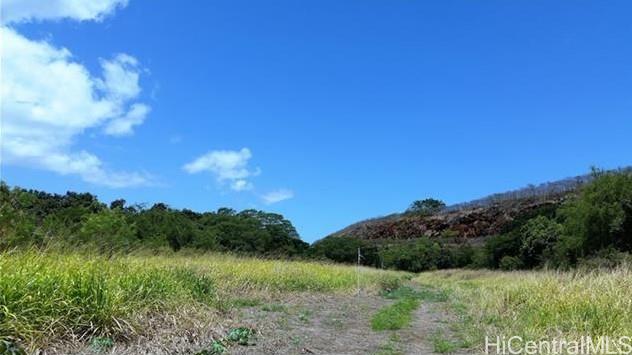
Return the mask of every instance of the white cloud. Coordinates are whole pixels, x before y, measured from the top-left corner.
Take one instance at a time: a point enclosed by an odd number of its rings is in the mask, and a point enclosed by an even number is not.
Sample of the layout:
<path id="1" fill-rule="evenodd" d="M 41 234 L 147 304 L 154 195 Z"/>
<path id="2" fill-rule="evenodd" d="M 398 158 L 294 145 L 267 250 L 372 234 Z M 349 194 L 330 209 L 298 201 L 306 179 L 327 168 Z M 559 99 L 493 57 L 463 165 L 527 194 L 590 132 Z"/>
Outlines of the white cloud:
<path id="1" fill-rule="evenodd" d="M 269 204 L 268 205 L 276 203 L 293 198 L 294 194 L 292 190 L 286 189 L 278 189 L 280 190 L 272 191 L 270 192 L 262 196 L 261 196 L 265 204 Z"/>
<path id="2" fill-rule="evenodd" d="M 82 150 L 81 152 L 73 154 L 54 153 L 48 154 L 38 159 L 38 163 L 51 170 L 63 175 L 72 174 L 78 174 L 87 182 L 103 185 L 110 187 L 117 188 L 147 185 L 152 179 L 148 174 L 133 172 L 113 172 L 105 170 L 101 161 L 95 156 Z"/>
<path id="3" fill-rule="evenodd" d="M 106 16 L 114 12 L 117 8 L 126 6 L 129 0 L 3 0 L 1 3 L 1 8 L 4 23 L 11 23 L 26 22 L 40 20 L 58 20 L 66 18 L 82 21 L 91 20 L 100 21 Z"/>
<path id="4" fill-rule="evenodd" d="M 148 177 L 143 173 L 109 171 L 98 157 L 86 151 L 73 149 L 74 140 L 87 130 L 104 126 L 105 133 L 114 135 L 131 134 L 134 126 L 141 124 L 149 110 L 148 106 L 132 101 L 140 94 L 139 77 L 140 70 L 136 59 L 126 54 L 119 54 L 111 60 L 102 60 L 103 77 L 95 77 L 82 65 L 74 61 L 69 50 L 44 42 L 30 40 L 9 27 L 0 27 L 0 34 L 2 38 L 2 79 L 0 90 L 3 105 L 1 113 L 3 122 L 2 141 L 4 157 L 7 163 L 38 167 L 64 175 L 76 174 L 86 181 L 113 187 L 135 186 L 149 183 Z M 12 6 L 21 7 L 12 2 L 4 6 L 8 12 Z M 33 15 L 22 19 L 45 17 Z M 94 11 L 95 18 L 101 15 Z"/>
<path id="5" fill-rule="evenodd" d="M 132 135 L 134 126 L 140 125 L 144 122 L 146 115 L 150 112 L 150 107 L 144 104 L 139 104 L 137 103 L 132 105 L 126 115 L 111 120 L 105 127 L 104 132 L 109 135 L 118 136 Z"/>
<path id="6" fill-rule="evenodd" d="M 98 80 L 96 85 L 112 100 L 117 100 L 122 101 L 132 99 L 138 96 L 141 90 L 139 83 L 138 61 L 132 56 L 125 54 L 118 54 L 111 60 L 101 60 L 101 64 L 103 71 L 104 80 Z"/>
<path id="7" fill-rule="evenodd" d="M 243 179 L 239 179 L 232 182 L 230 186 L 232 190 L 239 191 L 244 191 L 251 190 L 255 187 L 254 186 L 251 182 L 248 181 Z"/>
<path id="8" fill-rule="evenodd" d="M 210 172 L 215 176 L 218 182 L 223 183 L 228 182 L 232 190 L 239 191 L 249 190 L 254 187 L 248 180 L 248 178 L 259 174 L 258 170 L 252 171 L 248 169 L 248 163 L 252 156 L 251 151 L 247 148 L 243 148 L 239 151 L 221 150 L 212 151 L 199 157 L 188 164 L 184 165 L 183 169 L 189 173 L 193 174 L 205 171 Z"/>

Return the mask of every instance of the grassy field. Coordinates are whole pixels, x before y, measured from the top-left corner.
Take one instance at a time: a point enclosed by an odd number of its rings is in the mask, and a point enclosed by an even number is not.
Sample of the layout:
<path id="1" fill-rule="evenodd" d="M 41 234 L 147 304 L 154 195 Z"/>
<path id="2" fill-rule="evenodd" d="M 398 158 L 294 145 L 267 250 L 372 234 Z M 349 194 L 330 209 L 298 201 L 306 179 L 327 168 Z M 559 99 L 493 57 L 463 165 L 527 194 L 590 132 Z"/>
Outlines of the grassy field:
<path id="1" fill-rule="evenodd" d="M 632 267 L 621 267 L 614 270 L 579 271 L 569 272 L 544 271 L 504 272 L 463 270 L 451 270 L 423 273 L 415 279 L 423 285 L 444 290 L 448 295 L 449 302 L 461 317 L 459 328 L 467 347 L 481 347 L 485 336 L 521 336 L 524 340 L 556 339 L 577 340 L 582 336 L 629 336 L 632 332 Z"/>
<path id="2" fill-rule="evenodd" d="M 303 292 L 351 293 L 356 291 L 358 279 L 355 267 L 298 261 L 278 261 L 237 257 L 219 254 L 152 256 L 139 255 L 109 258 L 77 254 L 32 252 L 0 253 L 0 337 L 11 337 L 19 339 L 30 348 L 45 345 L 48 340 L 69 337 L 87 339 L 98 335 L 116 338 L 134 335 L 140 315 L 151 313 L 173 312 L 182 307 L 207 307 L 220 310 L 228 308 L 237 303 L 247 303 L 264 294 Z M 361 268 L 359 283 L 364 290 L 378 290 L 396 287 L 409 274 Z"/>
<path id="3" fill-rule="evenodd" d="M 52 340 L 69 339 L 89 341 L 98 337 L 117 340 L 132 337 L 142 330 L 142 320 L 152 314 L 190 315 L 203 313 L 204 308 L 217 313 L 242 305 L 264 304 L 270 295 L 302 293 L 355 294 L 358 280 L 355 267 L 302 261 L 280 261 L 238 257 L 222 254 L 127 255 L 110 258 L 85 254 L 29 251 L 0 254 L 0 338 L 16 338 L 29 349 L 45 346 Z M 377 293 L 388 288 L 391 292 L 381 292 L 384 297 L 393 301 L 372 314 L 371 327 L 376 331 L 405 329 L 410 326 L 412 314 L 422 301 L 448 305 L 457 315 L 455 326 L 457 338 L 446 339 L 438 335 L 433 339 L 435 352 L 449 352 L 458 346 L 480 349 L 485 336 L 522 336 L 525 340 L 554 339 L 575 340 L 584 335 L 617 337 L 632 334 L 632 267 L 622 267 L 612 270 L 558 272 L 554 271 L 532 271 L 510 272 L 463 270 L 447 270 L 418 274 L 412 287 L 399 287 L 411 274 L 366 268 L 361 269 L 359 282 L 362 289 Z"/>

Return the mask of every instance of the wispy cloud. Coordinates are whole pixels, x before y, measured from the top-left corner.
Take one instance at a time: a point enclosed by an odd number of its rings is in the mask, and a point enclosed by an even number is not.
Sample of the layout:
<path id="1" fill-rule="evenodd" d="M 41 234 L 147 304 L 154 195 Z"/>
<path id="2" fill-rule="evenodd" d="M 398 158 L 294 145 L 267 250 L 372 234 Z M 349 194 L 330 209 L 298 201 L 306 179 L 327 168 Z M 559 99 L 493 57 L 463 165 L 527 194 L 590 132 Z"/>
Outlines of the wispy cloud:
<path id="1" fill-rule="evenodd" d="M 251 151 L 247 148 L 243 148 L 239 151 L 225 150 L 219 150 L 211 151 L 195 159 L 189 163 L 184 165 L 183 169 L 190 174 L 194 174 L 202 172 L 211 172 L 219 183 L 229 183 L 229 186 L 232 190 L 239 191 L 251 190 L 254 186 L 249 180 L 250 177 L 258 175 L 261 172 L 257 169 L 252 171 L 248 167 L 248 163 L 252 156 Z"/>
<path id="2" fill-rule="evenodd" d="M 125 136 L 132 135 L 134 131 L 134 127 L 142 124 L 150 111 L 150 107 L 144 104 L 134 103 L 130 108 L 128 112 L 124 115 L 111 120 L 107 124 L 104 129 L 104 133 L 113 136 Z"/>
<path id="3" fill-rule="evenodd" d="M 280 189 L 278 190 L 272 191 L 265 194 L 261 196 L 265 204 L 269 205 L 293 198 L 295 193 L 291 190 L 287 189 Z"/>

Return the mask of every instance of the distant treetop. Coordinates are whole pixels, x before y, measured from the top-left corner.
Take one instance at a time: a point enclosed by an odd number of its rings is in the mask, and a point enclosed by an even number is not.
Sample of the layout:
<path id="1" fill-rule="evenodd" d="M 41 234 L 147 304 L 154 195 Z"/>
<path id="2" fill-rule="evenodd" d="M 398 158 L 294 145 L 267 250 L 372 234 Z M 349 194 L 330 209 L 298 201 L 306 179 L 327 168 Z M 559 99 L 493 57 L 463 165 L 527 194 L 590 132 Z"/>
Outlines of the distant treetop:
<path id="1" fill-rule="evenodd" d="M 432 198 L 427 198 L 423 200 L 418 200 L 414 201 L 406 211 L 406 213 L 413 214 L 431 215 L 439 212 L 444 209 L 446 205 L 443 201 Z"/>

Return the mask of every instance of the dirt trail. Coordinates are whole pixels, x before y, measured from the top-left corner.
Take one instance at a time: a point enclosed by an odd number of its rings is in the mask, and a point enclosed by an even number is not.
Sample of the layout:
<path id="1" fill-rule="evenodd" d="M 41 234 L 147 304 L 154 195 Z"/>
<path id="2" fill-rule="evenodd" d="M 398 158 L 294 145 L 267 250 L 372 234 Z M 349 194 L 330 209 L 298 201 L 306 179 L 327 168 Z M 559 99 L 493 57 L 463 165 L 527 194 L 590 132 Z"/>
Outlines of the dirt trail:
<path id="1" fill-rule="evenodd" d="M 231 348 L 231 354 L 368 354 L 373 353 L 388 339 L 388 335 L 372 332 L 369 318 L 378 310 L 390 302 L 377 296 L 364 296 L 358 297 L 350 296 L 310 295 L 293 300 L 289 303 L 281 303 L 246 309 L 242 311 L 242 324 L 253 327 L 259 331 L 260 335 L 256 346 Z"/>
<path id="2" fill-rule="evenodd" d="M 457 344 L 458 340 L 450 325 L 456 321 L 455 316 L 448 311 L 445 303 L 439 303 L 422 301 L 421 306 L 416 310 L 410 327 L 400 330 L 400 342 L 402 345 L 402 354 L 436 354 L 435 346 L 435 342 L 445 342 Z M 466 350 L 460 349 L 455 345 L 455 349 L 446 352 L 452 354 L 466 354 L 471 353 Z"/>
<path id="3" fill-rule="evenodd" d="M 238 346 L 230 349 L 231 354 L 334 354 L 338 355 L 365 354 L 387 355 L 404 354 L 434 354 L 436 341 L 454 341 L 454 335 L 449 326 L 449 321 L 453 319 L 443 304 L 424 300 L 414 314 L 411 325 L 400 330 L 375 332 L 371 328 L 371 317 L 381 308 L 395 302 L 376 295 L 348 296 L 312 295 L 292 300 L 290 303 L 281 303 L 243 309 L 241 313 L 241 324 L 258 329 L 259 335 L 256 346 Z M 459 353 L 466 353 L 460 349 Z"/>
<path id="4" fill-rule="evenodd" d="M 375 331 L 371 329 L 371 318 L 378 310 L 394 302 L 378 295 L 347 295 L 301 294 L 283 297 L 255 306 L 236 309 L 222 316 L 200 322 L 191 330 L 182 331 L 169 326 L 168 322 L 157 322 L 155 337 L 138 339 L 132 343 L 115 345 L 110 351 L 100 353 L 121 354 L 195 354 L 214 355 L 211 351 L 213 339 L 219 339 L 233 327 L 245 327 L 256 330 L 257 334 L 252 345 L 231 345 L 225 354 L 304 354 L 367 355 L 435 354 L 437 339 L 449 340 L 454 338 L 448 322 L 453 319 L 442 303 L 437 303 L 430 300 L 422 300 L 409 326 L 395 331 Z M 99 353 L 90 348 L 85 346 L 71 350 L 67 348 L 57 353 L 92 354 Z"/>

